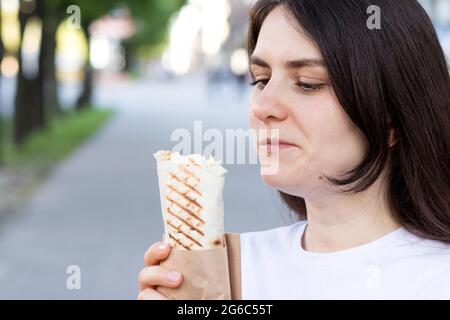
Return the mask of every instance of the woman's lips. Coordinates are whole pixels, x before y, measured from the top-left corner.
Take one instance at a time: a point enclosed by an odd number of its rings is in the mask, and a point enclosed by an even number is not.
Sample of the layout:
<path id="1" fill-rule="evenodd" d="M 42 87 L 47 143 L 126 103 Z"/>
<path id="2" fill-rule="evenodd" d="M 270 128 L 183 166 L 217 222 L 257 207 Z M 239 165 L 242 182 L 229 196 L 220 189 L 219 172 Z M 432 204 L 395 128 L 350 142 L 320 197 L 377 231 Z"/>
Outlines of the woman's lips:
<path id="1" fill-rule="evenodd" d="M 293 147 L 297 147 L 295 145 L 287 143 L 281 143 L 277 145 L 279 146 L 278 147 L 281 149 L 289 148 Z"/>
<path id="2" fill-rule="evenodd" d="M 265 144 L 261 144 L 260 147 L 261 148 L 266 151 L 271 152 L 278 150 L 283 150 L 296 147 L 298 146 L 292 144 L 286 143 L 272 144 L 268 143 Z"/>

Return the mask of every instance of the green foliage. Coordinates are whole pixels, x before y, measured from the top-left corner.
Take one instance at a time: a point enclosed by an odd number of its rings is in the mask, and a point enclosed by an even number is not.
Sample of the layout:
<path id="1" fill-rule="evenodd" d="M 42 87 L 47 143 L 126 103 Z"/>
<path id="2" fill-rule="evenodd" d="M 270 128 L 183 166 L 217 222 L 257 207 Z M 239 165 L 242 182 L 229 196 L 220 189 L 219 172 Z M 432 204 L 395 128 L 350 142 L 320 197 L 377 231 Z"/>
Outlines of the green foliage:
<path id="1" fill-rule="evenodd" d="M 14 147 L 11 142 L 11 124 L 8 120 L 3 127 L 5 131 L 4 139 L 4 165 L 8 167 L 25 167 L 33 169 L 47 169 L 56 162 L 64 158 L 80 144 L 90 136 L 105 123 L 106 120 L 112 115 L 112 111 L 108 110 L 101 110 L 89 108 L 84 111 L 79 113 L 71 112 L 60 118 L 54 118 L 46 129 L 34 133 L 25 141 L 24 145 L 18 148 Z"/>
<path id="2" fill-rule="evenodd" d="M 128 8 L 137 26 L 137 33 L 131 38 L 126 40 L 124 44 L 132 54 L 137 54 L 138 48 L 145 48 L 146 56 L 153 56 L 161 51 L 161 46 L 167 41 L 168 28 L 170 19 L 186 2 L 186 0 L 105 0 L 98 1 L 86 0 L 44 0 L 46 8 L 48 13 L 58 13 L 58 19 L 61 20 L 69 15 L 66 14 L 67 7 L 71 5 L 76 5 L 80 7 L 81 15 L 81 24 L 86 29 L 89 24 L 96 19 L 111 12 L 113 9 L 122 8 Z M 144 51 L 140 49 L 140 54 Z"/>
<path id="3" fill-rule="evenodd" d="M 129 9 L 132 16 L 136 21 L 138 30 L 136 35 L 128 42 L 134 46 L 139 45 L 155 45 L 164 40 L 167 32 L 168 23 L 171 16 L 185 4 L 187 0 L 129 0 L 125 1 L 115 0 L 103 0 L 99 1 L 85 0 L 45 0 L 46 7 L 52 9 L 56 8 L 62 18 L 66 13 L 66 9 L 71 5 L 76 5 L 80 7 L 82 24 L 89 23 L 116 8 L 124 7 Z"/>
<path id="4" fill-rule="evenodd" d="M 126 43 L 133 49 L 135 49 L 141 46 L 150 47 L 157 47 L 166 40 L 170 19 L 186 2 L 186 0 L 128 0 L 126 4 L 135 20 L 137 25 L 137 34 Z"/>
<path id="5" fill-rule="evenodd" d="M 76 5 L 80 8 L 81 18 L 81 23 L 85 25 L 102 16 L 107 14 L 117 5 L 122 2 L 118 0 L 102 0 L 98 1 L 86 0 L 44 0 L 45 9 L 50 12 L 57 12 L 58 16 L 62 19 L 68 16 L 67 12 L 67 8 L 72 5 Z"/>

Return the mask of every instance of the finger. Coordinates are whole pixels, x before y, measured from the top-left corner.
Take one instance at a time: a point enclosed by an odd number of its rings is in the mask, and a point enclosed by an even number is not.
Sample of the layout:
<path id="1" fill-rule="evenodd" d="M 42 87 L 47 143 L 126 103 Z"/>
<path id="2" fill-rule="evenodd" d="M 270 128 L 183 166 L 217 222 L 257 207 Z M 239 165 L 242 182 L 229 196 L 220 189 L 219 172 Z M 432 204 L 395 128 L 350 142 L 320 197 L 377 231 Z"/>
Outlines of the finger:
<path id="1" fill-rule="evenodd" d="M 160 242 L 154 244 L 148 249 L 144 255 L 144 259 L 145 265 L 150 266 L 157 265 L 162 260 L 166 259 L 168 256 L 170 252 L 170 245 L 166 243 Z"/>
<path id="2" fill-rule="evenodd" d="M 169 300 L 167 297 L 156 291 L 157 290 L 147 288 L 147 289 L 142 290 L 138 295 L 137 300 Z"/>
<path id="3" fill-rule="evenodd" d="M 178 288 L 182 281 L 182 277 L 181 273 L 163 267 L 157 266 L 150 266 L 142 269 L 139 275 L 139 286 L 140 290 L 148 288 L 154 289 L 156 285 L 157 286 L 162 286 L 172 288 Z"/>

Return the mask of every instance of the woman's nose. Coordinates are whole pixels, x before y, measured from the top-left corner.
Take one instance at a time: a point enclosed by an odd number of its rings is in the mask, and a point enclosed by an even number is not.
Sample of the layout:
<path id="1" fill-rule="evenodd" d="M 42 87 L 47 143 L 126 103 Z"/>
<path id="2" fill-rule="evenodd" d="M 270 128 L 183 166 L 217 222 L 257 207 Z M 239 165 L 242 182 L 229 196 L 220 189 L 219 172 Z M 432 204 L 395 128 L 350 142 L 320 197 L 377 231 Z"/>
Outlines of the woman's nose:
<path id="1" fill-rule="evenodd" d="M 258 96 L 250 101 L 250 108 L 255 118 L 261 121 L 266 122 L 271 120 L 278 121 L 286 119 L 288 116 L 289 112 L 287 107 L 283 101 L 281 92 L 277 93 L 273 88 L 269 90 L 267 86 Z"/>

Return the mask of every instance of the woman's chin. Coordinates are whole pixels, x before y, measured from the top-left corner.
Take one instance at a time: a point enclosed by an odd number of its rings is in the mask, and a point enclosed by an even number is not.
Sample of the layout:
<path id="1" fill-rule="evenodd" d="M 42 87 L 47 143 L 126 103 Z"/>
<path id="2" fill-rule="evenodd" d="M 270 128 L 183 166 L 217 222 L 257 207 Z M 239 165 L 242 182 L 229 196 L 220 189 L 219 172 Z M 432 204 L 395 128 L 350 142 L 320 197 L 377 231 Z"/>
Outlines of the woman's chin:
<path id="1" fill-rule="evenodd" d="M 278 172 L 274 174 L 261 174 L 261 177 L 264 183 L 265 184 L 270 187 L 291 195 L 300 196 L 307 193 L 307 184 L 303 183 L 299 183 L 299 181 L 306 181 L 302 178 L 297 176 L 295 181 L 293 178 L 292 174 Z"/>
<path id="2" fill-rule="evenodd" d="M 272 188 L 281 189 L 286 186 L 287 182 L 289 181 L 289 177 L 285 177 L 279 172 L 271 174 L 267 174 L 261 173 L 261 176 L 264 183 Z"/>

